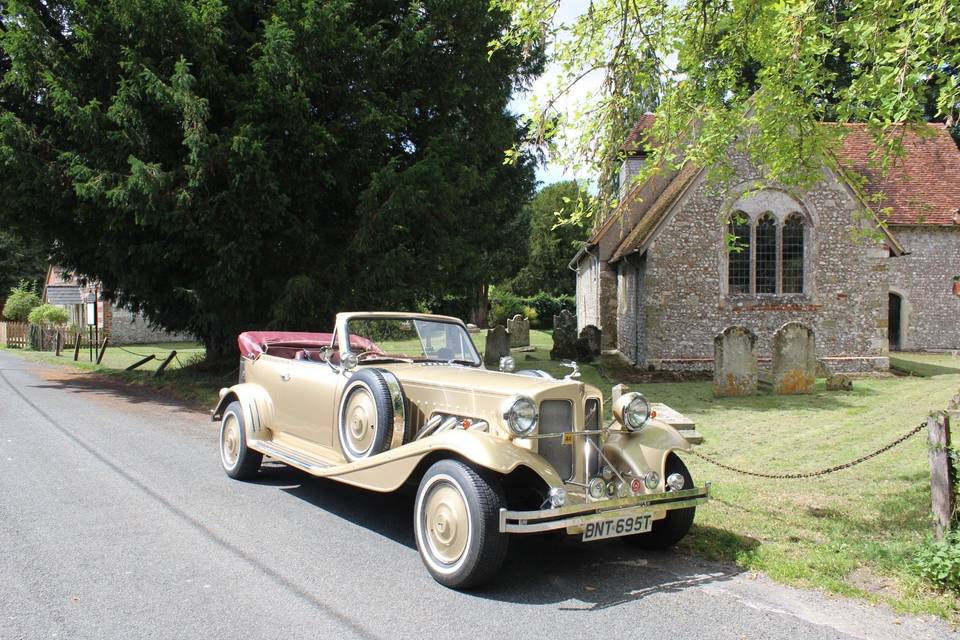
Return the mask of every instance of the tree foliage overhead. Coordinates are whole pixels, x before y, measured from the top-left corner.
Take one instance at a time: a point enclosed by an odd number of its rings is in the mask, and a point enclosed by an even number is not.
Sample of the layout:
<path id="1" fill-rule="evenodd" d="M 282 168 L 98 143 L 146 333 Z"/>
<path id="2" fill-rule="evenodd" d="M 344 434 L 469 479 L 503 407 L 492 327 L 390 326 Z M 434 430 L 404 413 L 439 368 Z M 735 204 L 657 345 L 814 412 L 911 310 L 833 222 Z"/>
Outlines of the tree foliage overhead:
<path id="1" fill-rule="evenodd" d="M 517 275 L 509 282 L 509 288 L 515 293 L 522 296 L 531 296 L 542 291 L 554 296 L 561 295 L 571 295 L 575 293 L 575 281 L 573 272 L 568 267 L 570 260 L 589 236 L 589 222 L 582 218 L 573 224 L 563 224 L 573 211 L 588 205 L 589 195 L 575 181 L 564 181 L 547 185 L 539 191 L 527 207 L 529 222 L 528 260 Z"/>
<path id="2" fill-rule="evenodd" d="M 622 140 L 636 106 L 656 96 L 658 118 L 652 136 L 659 144 L 637 181 L 664 167 L 688 160 L 723 171 L 731 144 L 753 156 L 770 180 L 803 185 L 816 178 L 825 150 L 837 143 L 841 128 L 817 126 L 824 121 L 870 123 L 885 162 L 899 155 L 899 135 L 889 135 L 895 125 L 920 123 L 932 118 L 956 125 L 960 106 L 960 3 L 952 0 L 592 0 L 580 16 L 565 22 L 559 18 L 560 0 L 492 0 L 492 6 L 513 13 L 511 28 L 490 46 L 494 52 L 502 46 L 546 47 L 548 58 L 560 72 L 555 86 L 532 102 L 529 143 L 550 146 L 557 159 L 569 166 L 598 169 L 602 207 L 615 206 L 615 178 Z M 584 82 L 596 83 L 595 90 L 566 110 L 557 107 Z"/>
<path id="3" fill-rule="evenodd" d="M 6 295 L 9 290 L 23 281 L 37 285 L 41 283 L 45 275 L 48 264 L 49 249 L 30 236 L 22 237 L 12 233 L 8 230 L 0 229 L 0 301 Z"/>
<path id="4" fill-rule="evenodd" d="M 376 308 L 413 304 L 420 292 L 468 294 L 514 269 L 514 221 L 533 188 L 533 166 L 526 155 L 513 165 L 502 164 L 502 153 L 523 135 L 506 107 L 511 92 L 539 70 L 540 56 L 522 56 L 512 44 L 488 57 L 488 43 L 504 31 L 510 16 L 475 2 L 377 0 L 135 0 L 111 2 L 37 0 L 0 3 L 0 223 L 40 235 L 55 247 L 55 259 L 67 268 L 101 280 L 114 297 L 171 330 L 191 330 L 203 339 L 212 358 L 221 355 L 239 330 L 256 326 L 327 328 L 333 312 L 358 305 Z"/>

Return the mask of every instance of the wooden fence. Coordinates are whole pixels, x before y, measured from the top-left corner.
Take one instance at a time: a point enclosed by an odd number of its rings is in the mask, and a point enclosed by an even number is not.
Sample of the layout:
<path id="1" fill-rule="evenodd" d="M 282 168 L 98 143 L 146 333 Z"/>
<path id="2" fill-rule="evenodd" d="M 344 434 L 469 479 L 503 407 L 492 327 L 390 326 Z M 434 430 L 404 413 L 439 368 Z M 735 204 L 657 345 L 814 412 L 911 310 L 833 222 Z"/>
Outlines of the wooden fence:
<path id="1" fill-rule="evenodd" d="M 4 344 L 9 348 L 26 348 L 28 343 L 28 323 L 4 321 L 0 323 L 0 344 Z"/>

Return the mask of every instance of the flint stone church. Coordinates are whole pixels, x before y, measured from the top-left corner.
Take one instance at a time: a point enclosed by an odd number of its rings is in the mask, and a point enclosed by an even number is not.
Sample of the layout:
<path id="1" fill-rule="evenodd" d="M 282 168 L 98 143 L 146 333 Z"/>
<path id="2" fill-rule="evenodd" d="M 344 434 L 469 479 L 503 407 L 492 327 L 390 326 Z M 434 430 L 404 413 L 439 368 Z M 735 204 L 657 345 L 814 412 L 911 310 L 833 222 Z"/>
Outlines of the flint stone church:
<path id="1" fill-rule="evenodd" d="M 943 125 L 928 124 L 930 135 L 904 134 L 905 155 L 884 175 L 871 166 L 872 138 L 863 126 L 849 125 L 843 144 L 815 187 L 803 192 L 760 182 L 758 169 L 746 156 L 731 156 L 736 178 L 720 186 L 708 181 L 704 169 L 688 164 L 680 170 L 661 173 L 640 184 L 630 185 L 645 159 L 640 143 L 654 122 L 649 113 L 636 125 L 625 142 L 620 184 L 627 185 L 619 206 L 570 262 L 576 271 L 578 328 L 594 324 L 602 329 L 603 349 L 617 351 L 637 366 L 648 370 L 691 371 L 713 369 L 713 337 L 731 324 L 747 327 L 757 335 L 756 352 L 761 363 L 769 360 L 773 335 L 782 324 L 795 320 L 815 329 L 817 358 L 830 372 L 887 370 L 890 350 L 960 350 L 960 296 L 955 294 L 954 278 L 960 275 L 960 150 Z M 878 227 L 877 211 L 883 214 L 882 237 L 854 232 Z M 851 169 L 867 179 L 865 186 L 857 190 L 848 176 Z M 729 251 L 728 233 L 735 235 L 740 251 Z"/>

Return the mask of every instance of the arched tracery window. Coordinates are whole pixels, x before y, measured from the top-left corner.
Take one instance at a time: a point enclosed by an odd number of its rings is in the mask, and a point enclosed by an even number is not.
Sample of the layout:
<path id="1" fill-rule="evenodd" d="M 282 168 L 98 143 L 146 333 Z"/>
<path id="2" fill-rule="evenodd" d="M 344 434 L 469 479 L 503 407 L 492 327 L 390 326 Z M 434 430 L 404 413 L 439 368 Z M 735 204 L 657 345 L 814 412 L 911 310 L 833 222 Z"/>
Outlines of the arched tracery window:
<path id="1" fill-rule="evenodd" d="M 792 213 L 787 218 L 784 224 L 782 234 L 782 294 L 803 293 L 804 281 L 804 225 L 802 216 L 797 213 Z"/>
<path id="2" fill-rule="evenodd" d="M 728 228 L 729 237 L 728 242 L 729 255 L 728 268 L 728 284 L 730 293 L 750 293 L 751 285 L 751 230 L 749 218 L 741 212 L 737 212 L 730 220 Z"/>
<path id="3" fill-rule="evenodd" d="M 755 292 L 759 294 L 770 294 L 777 293 L 777 220 L 771 213 L 765 213 L 758 220 L 756 230 L 756 259 L 755 282 Z"/>

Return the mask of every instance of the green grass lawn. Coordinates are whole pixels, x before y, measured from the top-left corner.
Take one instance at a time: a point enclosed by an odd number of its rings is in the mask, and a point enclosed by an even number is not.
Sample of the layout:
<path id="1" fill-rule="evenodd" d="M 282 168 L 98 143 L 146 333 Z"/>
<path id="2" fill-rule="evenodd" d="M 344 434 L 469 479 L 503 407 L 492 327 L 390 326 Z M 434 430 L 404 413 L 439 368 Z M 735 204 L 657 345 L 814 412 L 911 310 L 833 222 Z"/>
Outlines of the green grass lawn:
<path id="1" fill-rule="evenodd" d="M 713 501 L 699 509 L 695 528 L 681 546 L 685 551 L 738 564 L 745 569 L 762 571 L 782 582 L 880 601 L 906 613 L 931 613 L 960 622 L 960 604 L 954 596 L 932 592 L 909 570 L 915 549 L 931 532 L 929 471 L 924 431 L 893 450 L 859 466 L 820 478 L 800 480 L 768 480 L 731 473 L 689 455 L 685 458 L 696 480 L 713 482 Z M 853 392 L 828 392 L 820 379 L 812 396 L 777 396 L 766 393 L 744 398 L 714 398 L 710 381 L 634 384 L 630 387 L 691 417 L 706 440 L 699 451 L 738 467 L 765 472 L 805 472 L 843 463 L 875 450 L 919 423 L 930 411 L 945 408 L 949 398 L 960 389 L 960 359 L 950 355 L 898 353 L 890 359 L 898 377 L 855 380 Z M 237 371 L 208 373 L 191 363 L 203 353 L 199 344 L 127 346 L 131 353 L 109 346 L 103 365 L 90 365 L 84 352 L 78 365 L 133 384 L 157 388 L 205 408 L 212 406 L 218 389 L 235 381 Z M 535 330 L 531 332 L 532 352 L 513 350 L 519 368 L 543 369 L 560 378 L 570 370 L 549 359 L 551 333 Z M 175 347 L 185 370 L 176 361 L 162 378 L 155 379 L 149 371 L 125 372 L 121 369 L 145 353 L 165 354 Z M 581 380 L 599 387 L 607 398 L 616 370 L 583 363 Z M 72 352 L 63 356 L 26 352 L 31 359 L 72 364 Z M 482 354 L 485 333 L 471 335 Z"/>
<path id="2" fill-rule="evenodd" d="M 59 357 L 51 352 L 40 352 L 9 349 L 33 361 L 66 365 L 93 372 L 136 386 L 158 390 L 188 402 L 198 407 L 208 408 L 214 405 L 220 388 L 235 383 L 237 378 L 236 370 L 228 374 L 217 371 L 208 371 L 201 365 L 205 352 L 203 346 L 194 342 L 177 342 L 114 346 L 109 344 L 100 365 L 95 363 L 96 353 L 91 361 L 90 349 L 81 349 L 78 360 L 73 360 L 73 349 L 65 350 Z M 177 353 L 176 358 L 171 362 L 160 377 L 155 377 L 155 372 L 166 357 L 174 349 Z M 151 354 L 157 357 L 133 371 L 125 371 L 126 367 Z"/>

